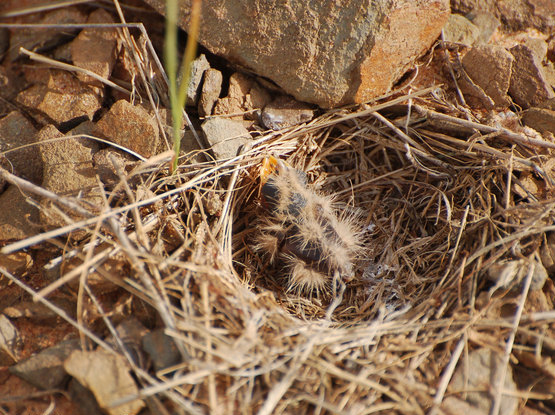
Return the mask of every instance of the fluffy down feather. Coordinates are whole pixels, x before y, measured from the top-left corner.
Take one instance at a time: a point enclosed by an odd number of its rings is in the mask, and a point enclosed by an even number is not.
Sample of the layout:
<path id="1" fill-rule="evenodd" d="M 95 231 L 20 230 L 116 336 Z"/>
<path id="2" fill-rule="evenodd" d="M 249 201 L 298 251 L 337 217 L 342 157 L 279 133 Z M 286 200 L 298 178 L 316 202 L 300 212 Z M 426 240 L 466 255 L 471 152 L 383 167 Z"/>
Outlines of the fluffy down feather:
<path id="1" fill-rule="evenodd" d="M 333 207 L 332 198 L 319 194 L 309 187 L 304 172 L 291 168 L 281 161 L 270 157 L 272 168 L 268 169 L 268 162 L 263 166 L 262 175 L 263 184 L 262 189 L 263 201 L 269 214 L 259 221 L 259 232 L 256 242 L 255 249 L 265 254 L 270 263 L 281 265 L 288 275 L 288 290 L 301 293 L 318 294 L 328 289 L 335 274 L 347 282 L 353 278 L 353 262 L 361 250 L 361 228 L 355 217 L 341 213 Z"/>

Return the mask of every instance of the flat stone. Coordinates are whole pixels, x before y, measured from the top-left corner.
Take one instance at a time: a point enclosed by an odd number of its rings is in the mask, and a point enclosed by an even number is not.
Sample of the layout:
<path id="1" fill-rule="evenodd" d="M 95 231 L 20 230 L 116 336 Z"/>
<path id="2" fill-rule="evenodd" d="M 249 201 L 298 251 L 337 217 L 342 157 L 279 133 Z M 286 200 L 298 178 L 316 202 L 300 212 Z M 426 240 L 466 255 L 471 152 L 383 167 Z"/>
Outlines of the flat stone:
<path id="1" fill-rule="evenodd" d="M 173 339 L 165 334 L 163 329 L 157 329 L 145 335 L 142 339 L 142 347 L 149 355 L 154 365 L 156 371 L 162 370 L 180 363 L 182 359 L 181 355 Z"/>
<path id="2" fill-rule="evenodd" d="M 96 126 L 95 133 L 104 138 L 131 150 L 147 158 L 154 155 L 160 144 L 159 130 L 155 120 L 143 107 L 132 104 L 125 100 L 119 100 L 113 104 L 109 111 L 97 122 Z"/>
<path id="3" fill-rule="evenodd" d="M 530 291 L 540 290 L 543 286 L 548 276 L 547 270 L 542 263 L 534 260 L 530 261 L 526 259 L 520 259 L 518 260 L 503 260 L 491 265 L 488 269 L 487 278 L 496 285 L 490 289 L 490 293 L 499 288 L 505 289 L 510 288 L 521 292 L 524 280 L 528 273 L 531 265 L 535 266 L 531 279 Z"/>
<path id="4" fill-rule="evenodd" d="M 69 29 L 61 30 L 58 28 L 48 29 L 42 28 L 38 29 L 28 28 L 19 28 L 11 31 L 10 46 L 8 56 L 9 60 L 15 60 L 20 56 L 19 49 L 22 47 L 28 50 L 39 52 L 44 49 L 48 49 L 60 43 L 65 39 L 69 38 L 80 29 Z M 79 10 L 79 7 L 64 7 L 49 12 L 45 12 L 39 20 L 32 20 L 31 23 L 54 24 L 83 24 L 86 20 L 86 15 Z"/>
<path id="5" fill-rule="evenodd" d="M 480 31 L 478 27 L 474 25 L 471 21 L 462 15 L 452 14 L 449 18 L 443 29 L 444 35 L 444 39 L 449 42 L 458 43 L 469 46 L 473 45 L 476 42 L 480 35 Z"/>
<path id="6" fill-rule="evenodd" d="M 547 82 L 540 62 L 532 49 L 524 45 L 517 45 L 509 50 L 515 59 L 513 66 L 509 93 L 516 103 L 523 108 L 529 108 L 540 104 L 548 99 L 555 97 L 552 87 Z"/>
<path id="7" fill-rule="evenodd" d="M 374 0 L 339 2 L 314 2 L 309 5 L 303 0 L 292 0 L 284 7 L 276 7 L 276 3 L 258 0 L 247 4 L 229 0 L 225 1 L 205 0 L 203 4 L 199 38 L 200 43 L 213 53 L 273 81 L 299 101 L 313 103 L 327 108 L 355 102 L 364 102 L 387 92 L 392 86 L 436 40 L 449 15 L 449 0 L 418 2 L 403 0 Z M 181 27 L 187 31 L 190 2 L 180 2 Z M 162 0 L 146 0 L 161 13 L 165 12 L 166 2 Z"/>
<path id="8" fill-rule="evenodd" d="M 484 91 L 494 102 L 497 107 L 504 107 L 510 104 L 507 94 L 510 83 L 512 67 L 514 59 L 512 55 L 504 47 L 489 45 L 481 45 L 473 47 L 463 58 L 462 62 L 464 69 L 476 85 L 481 87 Z"/>
<path id="9" fill-rule="evenodd" d="M 30 145 L 36 143 L 36 130 L 32 124 L 19 111 L 12 111 L 0 120 L 0 152 L 11 150 L 23 146 Z M 43 171 L 40 157 L 36 145 L 23 148 L 7 153 L 5 156 L 9 162 L 9 167 L 3 164 L 2 167 L 7 168 L 8 171 L 18 176 L 37 184 L 41 184 Z"/>
<path id="10" fill-rule="evenodd" d="M 46 390 L 53 389 L 63 389 L 69 377 L 63 366 L 65 360 L 73 351 L 81 349 L 79 340 L 68 340 L 43 350 L 36 354 L 10 367 L 10 372 L 40 389 Z"/>
<path id="11" fill-rule="evenodd" d="M 264 108 L 261 115 L 261 121 L 265 127 L 274 130 L 278 130 L 289 127 L 312 120 L 314 116 L 314 109 L 308 105 L 297 101 L 285 96 L 282 96 L 277 98 Z"/>
<path id="12" fill-rule="evenodd" d="M 30 204 L 27 200 L 28 195 L 23 194 L 21 190 L 16 186 L 10 185 L 0 196 L 0 206 L 3 206 L 0 210 L 0 241 L 18 240 L 27 238 L 35 235 L 39 233 L 40 229 L 38 225 L 39 221 L 39 211 L 35 205 Z"/>
<path id="13" fill-rule="evenodd" d="M 97 150 L 97 144 L 88 140 L 70 138 L 66 138 L 54 127 L 50 125 L 43 128 L 37 135 L 40 141 L 45 141 L 52 138 L 62 138 L 54 141 L 41 143 L 39 151 L 44 167 L 42 187 L 59 195 L 78 197 L 89 209 L 102 206 L 103 200 L 98 189 L 92 157 L 93 152 Z M 62 226 L 67 224 L 63 217 L 50 208 L 52 202 L 44 199 L 41 203 L 42 208 L 40 214 L 43 225 L 48 228 Z M 71 217 L 76 218 L 75 213 L 65 212 Z"/>
<path id="14" fill-rule="evenodd" d="M 483 348 L 470 352 L 468 359 L 468 367 L 462 364 L 462 360 L 455 372 L 449 386 L 452 392 L 458 395 L 465 393 L 465 401 L 473 407 L 476 408 L 486 414 L 490 412 L 497 385 L 493 384 L 499 379 L 502 368 L 503 359 L 501 355 L 490 349 Z M 513 379 L 512 368 L 509 366 L 506 371 L 504 386 L 506 392 L 502 398 L 500 414 L 509 415 L 516 415 L 518 412 L 519 399 L 514 397 L 511 392 L 517 393 L 517 388 Z"/>
<path id="15" fill-rule="evenodd" d="M 16 328 L 6 316 L 0 313 L 0 366 L 10 366 L 19 360 L 19 350 L 21 346 L 21 339 Z"/>
<path id="16" fill-rule="evenodd" d="M 209 144 L 217 159 L 219 160 L 231 158 L 236 156 L 240 146 L 245 144 L 252 139 L 248 131 L 244 126 L 242 122 L 218 117 L 212 117 L 203 122 L 201 127 Z"/>
<path id="17" fill-rule="evenodd" d="M 96 171 L 101 181 L 110 187 L 115 185 L 120 181 L 120 177 L 118 174 L 118 170 L 124 173 L 127 172 L 127 167 L 134 165 L 135 159 L 130 154 L 118 149 L 112 148 L 107 148 L 98 151 L 93 155 L 93 159 Z"/>
<path id="18" fill-rule="evenodd" d="M 63 123 L 76 119 L 87 119 L 92 120 L 94 114 L 101 107 L 101 98 L 90 88 L 83 84 L 69 72 L 52 69 L 46 69 L 46 76 L 42 78 L 43 83 L 37 83 L 17 95 L 16 102 L 28 108 L 33 117 L 39 122 L 53 122 L 59 127 Z M 40 68 L 35 71 L 43 71 Z"/>
<path id="19" fill-rule="evenodd" d="M 73 63 L 78 67 L 89 70 L 106 79 L 110 77 L 116 61 L 118 37 L 117 29 L 103 28 L 89 28 L 82 30 L 76 38 L 71 43 L 71 55 Z M 87 20 L 87 24 L 105 24 L 116 23 L 111 14 L 102 9 L 97 9 L 90 14 Z M 87 75 L 77 72 L 77 76 L 82 82 L 91 83 L 102 88 L 104 86 L 99 81 Z"/>
<path id="20" fill-rule="evenodd" d="M 523 122 L 528 126 L 532 128 L 541 133 L 549 132 L 555 135 L 555 110 L 534 107 L 529 109 L 524 112 L 523 118 Z"/>
<path id="21" fill-rule="evenodd" d="M 479 34 L 476 40 L 475 44 L 487 44 L 501 24 L 500 22 L 492 13 L 478 10 L 470 13 L 466 16 L 479 30 Z"/>
<path id="22" fill-rule="evenodd" d="M 128 365 L 124 358 L 118 355 L 101 350 L 88 352 L 84 351 L 75 351 L 65 360 L 64 365 L 65 370 L 87 389 L 92 392 L 100 408 L 110 415 L 136 415 L 144 406 L 144 402 L 138 399 L 116 407 L 110 407 L 111 403 L 121 398 L 138 393 L 138 388 L 130 374 Z"/>
<path id="23" fill-rule="evenodd" d="M 218 70 L 210 68 L 205 71 L 201 94 L 198 105 L 198 112 L 200 116 L 204 117 L 212 114 L 212 110 L 220 95 L 223 79 L 222 73 Z"/>
<path id="24" fill-rule="evenodd" d="M 191 66 L 191 70 L 189 83 L 187 92 L 186 105 L 189 106 L 196 106 L 201 93 L 202 81 L 203 76 L 206 70 L 210 69 L 210 65 L 204 54 L 202 54 L 192 62 Z"/>

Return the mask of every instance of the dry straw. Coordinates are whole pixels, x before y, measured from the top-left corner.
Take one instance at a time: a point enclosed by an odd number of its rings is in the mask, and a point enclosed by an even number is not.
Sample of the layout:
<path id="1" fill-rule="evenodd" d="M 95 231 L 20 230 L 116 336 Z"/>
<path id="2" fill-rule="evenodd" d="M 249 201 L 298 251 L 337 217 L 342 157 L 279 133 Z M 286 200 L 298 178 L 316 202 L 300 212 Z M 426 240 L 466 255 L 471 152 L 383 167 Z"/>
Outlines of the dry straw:
<path id="1" fill-rule="evenodd" d="M 93 214 L 83 214 L 77 200 L 59 200 L 60 207 L 74 211 L 68 226 L 2 249 L 3 253 L 26 246 L 54 243 L 73 229 L 87 229 L 90 235 L 67 251 L 68 258 L 81 258 L 82 265 L 70 275 L 84 285 L 91 270 L 126 289 L 133 302 L 147 304 L 157 313 L 182 354 L 182 363 L 155 375 L 132 365 L 142 386 L 141 397 L 168 398 L 187 413 L 301 414 L 316 413 L 359 414 L 382 413 L 425 414 L 440 406 L 455 366 L 475 345 L 487 343 L 510 356 L 512 346 L 503 339 L 525 331 L 531 342 L 541 342 L 538 326 L 555 320 L 553 314 L 529 315 L 525 312 L 517 321 L 485 313 L 503 301 L 503 296 L 483 298 L 485 269 L 500 258 L 515 255 L 530 257 L 538 250 L 547 231 L 553 229 L 554 204 L 546 195 L 553 191 L 553 174 L 546 166 L 555 145 L 497 126 L 485 125 L 442 98 L 440 86 L 406 95 L 401 91 L 360 106 L 326 111 L 308 124 L 276 132 L 260 133 L 238 156 L 228 160 L 192 162 L 192 154 L 183 156 L 176 174 L 170 175 L 167 168 L 168 154 L 138 165 L 131 173 L 120 172 L 121 183 L 105 196 L 106 203 Z M 307 173 L 308 182 L 322 193 L 332 195 L 342 207 L 362 213 L 365 229 L 365 254 L 355 265 L 355 278 L 347 284 L 341 297 L 311 298 L 286 290 L 280 268 L 270 266 L 252 249 L 257 230 L 253 225 L 261 213 L 259 165 L 270 154 Z M 31 198 L 43 197 L 45 192 L 2 171 L 2 178 L 19 186 Z M 115 257 L 129 273 L 120 276 L 102 264 Z M 543 191 L 531 192 L 520 179 L 527 174 Z M 94 343 L 109 347 L 81 324 L 80 331 Z"/>

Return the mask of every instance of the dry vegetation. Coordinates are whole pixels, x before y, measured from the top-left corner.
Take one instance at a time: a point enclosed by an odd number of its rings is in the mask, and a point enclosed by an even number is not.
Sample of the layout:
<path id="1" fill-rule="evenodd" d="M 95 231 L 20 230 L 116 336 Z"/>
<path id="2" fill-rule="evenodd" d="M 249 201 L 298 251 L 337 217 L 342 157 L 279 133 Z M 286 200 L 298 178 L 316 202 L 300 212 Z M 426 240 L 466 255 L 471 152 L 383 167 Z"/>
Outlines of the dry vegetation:
<path id="1" fill-rule="evenodd" d="M 417 413 L 429 413 L 441 404 L 454 369 L 474 347 L 490 347 L 503 355 L 505 363 L 515 364 L 520 355 L 555 351 L 552 280 L 545 283 L 542 302 L 529 290 L 533 269 L 548 234 L 554 230 L 553 143 L 531 136 L 515 120 L 499 118 L 488 124 L 458 101 L 453 89 L 440 85 L 410 93 L 410 84 L 387 96 L 363 105 L 324 112 L 308 124 L 282 131 L 262 133 L 234 159 L 205 162 L 195 154 L 183 155 L 176 175 L 168 174 L 168 152 L 136 166 L 134 170 L 121 173 L 121 182 L 106 194 L 101 214 L 82 211 L 75 200 L 57 198 L 57 204 L 77 217 L 67 227 L 3 248 L 3 253 L 30 245 L 63 247 L 64 261 L 79 259 L 56 286 L 80 277 L 79 302 L 96 309 L 94 326 L 90 312 L 76 324 L 84 338 L 109 349 L 101 339 L 119 318 L 101 318 L 101 295 L 86 282 L 92 270 L 125 289 L 124 299 L 156 317 L 176 342 L 184 363 L 156 375 L 130 361 L 145 396 L 192 413 Z M 356 278 L 329 298 L 308 298 L 286 291 L 279 269 L 272 269 L 252 249 L 256 218 L 263 213 L 259 201 L 261 160 L 271 154 L 306 172 L 312 186 L 335 197 L 338 204 L 357 211 L 364 219 L 366 253 L 357 264 Z M 497 285 L 486 278 L 488 268 L 504 259 L 525 259 L 523 279 Z M 522 406 L 530 398 L 533 406 L 553 405 L 553 395 L 521 390 Z M 166 89 L 152 90 L 154 84 L 137 76 L 136 97 L 164 96 Z M 59 242 L 77 229 L 87 236 L 72 246 Z M 151 57 L 129 42 L 129 50 L 141 56 L 135 62 L 153 64 Z M 492 391 L 496 403 L 503 399 L 501 390 Z"/>

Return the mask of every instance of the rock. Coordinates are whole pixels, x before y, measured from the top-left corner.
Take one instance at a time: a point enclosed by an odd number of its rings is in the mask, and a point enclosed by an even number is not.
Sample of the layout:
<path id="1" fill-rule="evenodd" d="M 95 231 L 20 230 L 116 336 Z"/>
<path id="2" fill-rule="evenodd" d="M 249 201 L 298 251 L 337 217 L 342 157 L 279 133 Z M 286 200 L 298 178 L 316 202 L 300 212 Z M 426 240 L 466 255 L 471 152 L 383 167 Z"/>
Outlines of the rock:
<path id="1" fill-rule="evenodd" d="M 528 126 L 543 134 L 543 133 L 550 132 L 555 135 L 555 110 L 550 110 L 550 109 L 534 107 L 529 109 L 524 112 L 523 118 L 523 122 Z"/>
<path id="2" fill-rule="evenodd" d="M 76 38 L 71 43 L 71 55 L 73 63 L 78 67 L 89 70 L 106 79 L 109 78 L 115 65 L 117 53 L 118 34 L 116 29 L 104 28 L 90 28 L 82 30 Z M 102 9 L 97 9 L 90 14 L 87 20 L 87 24 L 106 24 L 115 23 L 115 21 L 110 13 Z M 100 82 L 89 76 L 78 72 L 76 75 L 82 82 L 95 85 L 102 88 L 103 86 Z"/>
<path id="3" fill-rule="evenodd" d="M 486 94 L 493 100 L 496 106 L 503 107 L 510 105 L 507 94 L 509 87 L 511 76 L 512 67 L 514 59 L 512 55 L 504 47 L 489 45 L 480 45 L 472 48 L 462 59 L 462 64 L 464 69 L 475 84 L 481 87 Z"/>
<path id="4" fill-rule="evenodd" d="M 19 276 L 21 275 L 31 267 L 33 263 L 32 257 L 26 252 L 22 251 L 18 251 L 10 254 L 0 254 L 0 267 L 5 269 L 12 274 Z M 5 311 L 4 309 L 4 313 L 10 317 Z"/>
<path id="5" fill-rule="evenodd" d="M 95 133 L 113 142 L 129 149 L 147 158 L 154 155 L 160 144 L 160 139 L 158 125 L 154 119 L 143 107 L 133 105 L 125 100 L 119 100 L 113 104 L 109 111 L 97 122 L 96 126 Z"/>
<path id="6" fill-rule="evenodd" d="M 120 180 L 118 173 L 118 169 L 125 173 L 130 166 L 135 165 L 135 160 L 130 154 L 118 149 L 112 148 L 107 148 L 98 151 L 93 155 L 93 159 L 96 171 L 101 181 L 110 187 L 116 185 Z"/>
<path id="7" fill-rule="evenodd" d="M 134 317 L 130 317 L 120 323 L 116 328 L 116 333 L 136 365 L 140 367 L 146 367 L 144 353 L 141 347 L 141 343 L 144 336 L 147 335 L 148 331 L 140 321 Z M 119 344 L 112 335 L 107 342 L 117 350 L 120 348 Z"/>
<path id="8" fill-rule="evenodd" d="M 500 288 L 505 289 L 511 288 L 518 291 L 522 289 L 523 280 L 528 275 L 530 265 L 534 265 L 534 269 L 530 287 L 530 291 L 540 290 L 543 286 L 548 276 L 546 268 L 539 261 L 524 259 L 517 260 L 503 260 L 493 264 L 487 269 L 488 280 L 494 282 L 495 286 L 490 289 L 490 293 Z"/>
<path id="9" fill-rule="evenodd" d="M 441 409 L 445 415 L 458 415 L 462 414 L 467 415 L 489 415 L 487 412 L 473 406 L 469 403 L 461 399 L 456 398 L 451 396 L 447 396 L 443 401 L 441 405 Z"/>
<path id="10" fill-rule="evenodd" d="M 182 359 L 181 355 L 173 339 L 165 334 L 163 329 L 157 329 L 145 335 L 142 340 L 142 347 L 150 357 L 156 371 L 162 370 L 180 363 Z"/>
<path id="11" fill-rule="evenodd" d="M 96 150 L 96 143 L 86 140 L 67 138 L 43 143 L 38 147 L 44 168 L 42 187 L 62 196 L 79 196 L 79 199 L 85 203 L 89 209 L 102 206 L 103 200 L 100 195 L 93 165 L 92 158 L 93 151 Z M 44 199 L 41 203 L 42 208 L 40 213 L 41 221 L 45 227 L 59 227 L 67 224 L 66 219 L 50 207 L 52 202 Z M 50 125 L 43 128 L 37 135 L 40 141 L 45 141 L 51 138 L 59 138 L 64 137 L 56 128 Z M 65 212 L 72 218 L 81 218 L 70 212 Z"/>
<path id="12" fill-rule="evenodd" d="M 83 84 L 69 72 L 52 69 L 47 69 L 43 81 L 35 84 L 17 95 L 16 102 L 28 108 L 30 112 L 37 121 L 43 123 L 55 123 L 57 127 L 65 128 L 62 124 L 78 119 L 87 119 L 92 120 L 94 114 L 101 107 L 101 100 L 93 90 Z M 35 71 L 44 72 L 37 69 Z"/>
<path id="13" fill-rule="evenodd" d="M 12 111 L 0 120 L 0 152 L 3 152 L 27 145 L 32 145 L 5 154 L 11 168 L 7 168 L 9 172 L 37 184 L 41 184 L 43 171 L 40 157 L 36 145 L 32 146 L 36 141 L 35 135 L 37 131 L 32 124 L 19 111 Z M 5 169 L 7 166 L 3 165 Z"/>
<path id="14" fill-rule="evenodd" d="M 484 11 L 473 11 L 466 16 L 479 30 L 479 34 L 476 40 L 475 44 L 486 44 L 489 42 L 493 35 L 499 27 L 501 23 L 492 13 Z"/>
<path id="15" fill-rule="evenodd" d="M 459 394 L 465 393 L 465 401 L 473 407 L 485 414 L 489 414 L 496 391 L 497 386 L 494 382 L 498 381 L 501 373 L 503 360 L 501 356 L 494 351 L 490 349 L 481 348 L 470 353 L 468 359 L 468 367 L 460 362 L 458 367 L 455 372 L 449 386 L 452 392 Z M 511 394 L 517 392 L 517 388 L 513 378 L 511 366 L 507 367 L 504 385 L 505 391 L 502 398 L 500 414 L 509 415 L 517 415 L 518 407 L 519 400 Z"/>
<path id="16" fill-rule="evenodd" d="M 480 36 L 480 29 L 464 16 L 452 13 L 443 29 L 445 41 L 456 43 L 458 43 L 469 46 L 474 44 Z"/>
<path id="17" fill-rule="evenodd" d="M 229 81 L 228 95 L 226 97 L 218 99 L 212 113 L 215 115 L 219 115 L 240 114 L 231 118 L 238 119 L 242 119 L 243 115 L 242 114 L 250 109 L 245 106 L 246 98 L 254 84 L 254 80 L 250 77 L 238 72 L 232 74 Z"/>
<path id="18" fill-rule="evenodd" d="M 451 7 L 453 12 L 466 14 L 475 11 L 486 11 L 491 13 L 499 19 L 509 31 L 523 30 L 534 27 L 548 33 L 555 25 L 555 10 L 551 0 L 507 0 L 503 1 L 491 0 L 451 0 Z"/>
<path id="19" fill-rule="evenodd" d="M 375 0 L 334 2 L 312 2 L 309 8 L 304 0 L 291 0 L 286 7 L 274 2 L 260 1 L 241 3 L 230 1 L 205 0 L 203 4 L 199 40 L 210 51 L 273 81 L 298 100 L 328 108 L 355 102 L 364 102 L 386 92 L 436 40 L 449 15 L 449 0 L 415 2 L 406 0 Z M 187 31 L 190 1 L 180 2 L 182 18 L 179 25 Z M 165 13 L 165 0 L 147 0 L 158 12 Z"/>
<path id="20" fill-rule="evenodd" d="M 189 83 L 187 92 L 186 105 L 189 106 L 196 106 L 201 92 L 201 84 L 204 73 L 209 69 L 210 69 L 210 65 L 204 54 L 201 54 L 198 58 L 193 61 L 191 65 L 191 71 Z"/>
<path id="21" fill-rule="evenodd" d="M 278 130 L 309 121 L 314 117 L 314 110 L 308 105 L 294 100 L 286 96 L 282 96 L 277 98 L 265 107 L 262 112 L 261 117 L 262 124 L 267 128 L 274 130 Z"/>
<path id="22" fill-rule="evenodd" d="M 106 415 L 106 413 L 102 410 L 97 402 L 93 393 L 82 385 L 75 379 L 72 377 L 68 384 L 68 392 L 70 396 L 72 401 L 75 402 L 78 407 L 81 414 L 84 415 Z"/>
<path id="23" fill-rule="evenodd" d="M 547 54 L 548 47 L 547 43 L 543 39 L 532 37 L 528 37 L 524 40 L 523 45 L 527 46 L 533 52 L 537 59 L 540 63 L 543 61 Z"/>
<path id="24" fill-rule="evenodd" d="M 64 39 L 72 36 L 79 29 L 70 29 L 60 30 L 59 28 L 47 29 L 20 28 L 11 32 L 9 58 L 12 62 L 20 56 L 19 49 L 22 47 L 28 50 L 39 52 L 43 49 L 48 49 L 58 44 L 62 43 Z M 53 11 L 44 13 L 43 17 L 38 21 L 31 21 L 34 23 L 51 24 L 55 25 L 66 24 L 81 24 L 86 22 L 86 15 L 81 12 L 78 7 L 64 7 Z"/>
<path id="25" fill-rule="evenodd" d="M 555 274 L 555 233 L 551 232 L 546 235 L 546 239 L 540 250 L 540 258 L 542 263 L 545 268 L 549 273 L 551 275 Z"/>
<path id="26" fill-rule="evenodd" d="M 220 160 L 231 158 L 236 156 L 240 146 L 246 144 L 251 138 L 248 130 L 244 127 L 242 122 L 223 118 L 213 117 L 203 122 L 201 127 L 209 144 L 217 159 Z"/>
<path id="27" fill-rule="evenodd" d="M 111 403 L 121 398 L 138 393 L 138 389 L 134 381 L 129 372 L 129 368 L 124 358 L 118 355 L 101 350 L 91 352 L 81 351 L 75 351 L 68 357 L 64 363 L 65 370 L 87 389 L 92 392 L 99 406 L 110 415 L 134 415 L 138 413 L 144 405 L 143 400 L 135 400 L 119 406 L 110 408 Z"/>
<path id="28" fill-rule="evenodd" d="M 539 104 L 550 98 L 555 97 L 552 87 L 546 82 L 540 61 L 531 49 L 524 45 L 517 45 L 509 50 L 515 59 L 513 66 L 509 93 L 516 103 L 525 109 Z"/>
<path id="29" fill-rule="evenodd" d="M 198 112 L 200 116 L 204 117 L 212 114 L 212 110 L 220 95 L 223 78 L 222 73 L 218 70 L 210 68 L 205 72 L 202 90 L 198 105 Z"/>
<path id="30" fill-rule="evenodd" d="M 8 366 L 13 364 L 19 360 L 19 350 L 21 346 L 21 339 L 16 328 L 4 314 L 0 314 L 0 366 Z"/>
<path id="31" fill-rule="evenodd" d="M 46 390 L 53 389 L 63 389 L 69 377 L 63 366 L 65 359 L 74 351 L 80 349 L 80 343 L 77 339 L 64 341 L 52 347 L 47 348 L 32 356 L 10 367 L 10 372 L 40 389 Z"/>
<path id="32" fill-rule="evenodd" d="M 39 233 L 40 229 L 38 225 L 39 221 L 39 211 L 35 205 L 28 202 L 27 197 L 29 196 L 23 194 L 17 186 L 10 185 L 0 196 L 0 206 L 3 206 L 0 210 L 0 241 L 16 240 L 23 239 L 33 236 Z"/>

